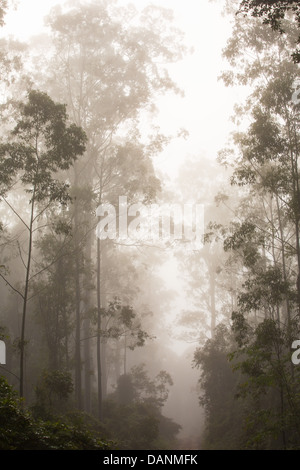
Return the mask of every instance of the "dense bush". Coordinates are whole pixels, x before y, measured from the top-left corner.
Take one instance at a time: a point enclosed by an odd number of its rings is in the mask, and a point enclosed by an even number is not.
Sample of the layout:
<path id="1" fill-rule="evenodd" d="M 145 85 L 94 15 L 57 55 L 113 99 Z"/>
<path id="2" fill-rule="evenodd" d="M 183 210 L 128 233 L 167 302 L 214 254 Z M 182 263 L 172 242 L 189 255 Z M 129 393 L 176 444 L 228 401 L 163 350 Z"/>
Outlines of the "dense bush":
<path id="1" fill-rule="evenodd" d="M 104 406 L 104 421 L 106 428 L 113 438 L 118 440 L 121 449 L 172 449 L 176 444 L 176 436 L 180 430 L 181 426 L 169 418 L 165 417 L 162 413 L 163 406 L 168 396 L 168 388 L 172 383 L 171 377 L 164 371 L 161 371 L 152 381 L 146 371 L 143 364 L 132 368 L 130 374 L 120 376 L 115 392 L 110 395 Z"/>
<path id="2" fill-rule="evenodd" d="M 54 421 L 45 421 L 34 419 L 31 413 L 25 409 L 24 405 L 18 397 L 16 393 L 3 377 L 0 377 L 0 450 L 102 450 L 111 448 L 112 444 L 102 439 L 96 432 L 92 432 L 83 425 L 67 423 L 61 419 Z"/>

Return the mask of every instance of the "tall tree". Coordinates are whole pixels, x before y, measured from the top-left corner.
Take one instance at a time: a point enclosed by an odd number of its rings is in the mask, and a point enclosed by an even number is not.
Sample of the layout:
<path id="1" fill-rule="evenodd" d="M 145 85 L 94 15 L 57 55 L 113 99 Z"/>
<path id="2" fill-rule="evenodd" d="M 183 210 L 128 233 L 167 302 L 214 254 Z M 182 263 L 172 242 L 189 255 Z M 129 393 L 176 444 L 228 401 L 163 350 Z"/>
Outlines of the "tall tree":
<path id="1" fill-rule="evenodd" d="M 54 103 L 46 94 L 36 91 L 31 91 L 28 96 L 28 101 L 20 106 L 20 116 L 9 140 L 1 144 L 0 151 L 1 185 L 13 187 L 18 179 L 22 184 L 24 189 L 24 199 L 29 202 L 29 209 L 28 220 L 20 213 L 15 210 L 13 204 L 6 195 L 7 190 L 2 195 L 2 199 L 16 217 L 20 220 L 27 232 L 27 248 L 26 257 L 24 261 L 25 279 L 23 290 L 15 289 L 21 297 L 23 302 L 20 344 L 20 395 L 24 396 L 24 359 L 26 339 L 26 318 L 28 302 L 30 298 L 30 283 L 32 279 L 32 259 L 35 233 L 39 228 L 44 214 L 51 205 L 57 203 L 64 204 L 69 200 L 67 184 L 55 179 L 55 174 L 60 170 L 66 170 L 72 165 L 78 156 L 84 154 L 86 138 L 84 132 L 74 124 L 68 125 L 67 121 L 66 106 Z M 4 279 L 10 284 L 8 280 L 1 274 Z M 26 196 L 30 195 L 29 201 Z"/>
<path id="2" fill-rule="evenodd" d="M 298 145 L 299 138 L 298 105 L 292 101 L 293 83 L 297 75 L 297 66 L 290 61 L 295 29 L 294 21 L 285 22 L 286 39 L 279 32 L 267 30 L 258 20 L 238 16 L 235 20 L 233 33 L 223 53 L 233 67 L 222 75 L 227 84 L 237 83 L 251 86 L 251 93 L 245 105 L 237 107 L 236 120 L 241 120 L 245 115 L 250 120 L 245 131 L 235 133 L 234 143 L 239 151 L 233 162 L 234 171 L 231 180 L 241 197 L 224 244 L 224 250 L 236 257 L 238 272 L 242 279 L 242 285 L 238 293 L 236 305 L 232 313 L 232 331 L 234 335 L 231 354 L 235 368 L 242 372 L 236 391 L 246 407 L 245 422 L 249 423 L 243 445 L 253 448 L 297 448 L 299 436 L 298 407 L 298 374 L 291 361 L 291 349 L 293 337 L 299 330 L 299 200 Z M 200 363 L 203 358 L 202 353 L 198 356 Z M 205 379 L 212 375 L 210 370 Z M 211 351 L 209 360 L 213 359 Z"/>
<path id="3" fill-rule="evenodd" d="M 138 123 L 141 110 L 150 110 L 157 94 L 169 91 L 179 91 L 162 64 L 180 59 L 184 50 L 177 32 L 171 26 L 170 13 L 157 7 L 149 7 L 140 16 L 134 8 L 115 8 L 115 4 L 103 1 L 82 5 L 78 2 L 69 11 L 56 8 L 48 18 L 53 32 L 55 51 L 50 71 L 50 79 L 46 86 L 52 86 L 57 98 L 67 103 L 72 119 L 85 130 L 88 137 L 86 159 L 75 166 L 75 175 L 71 177 L 74 187 L 77 192 L 74 208 L 75 221 L 74 232 L 78 234 L 81 225 L 86 244 L 78 246 L 78 257 L 82 247 L 85 261 L 91 266 L 92 250 L 95 249 L 97 279 L 92 279 L 92 284 L 78 277 L 76 291 L 78 296 L 76 345 L 77 351 L 77 373 L 76 390 L 81 388 L 80 330 L 82 318 L 85 317 L 85 338 L 89 338 L 90 321 L 88 312 L 92 311 L 91 294 L 82 302 L 81 282 L 95 287 L 98 316 L 98 331 L 101 331 L 101 310 L 105 305 L 105 294 L 102 283 L 104 265 L 101 261 L 102 244 L 99 239 L 95 248 L 92 235 L 96 222 L 93 215 L 97 205 L 107 202 L 115 203 L 119 195 L 128 194 L 128 199 L 153 198 L 159 188 L 159 182 L 155 175 L 150 157 L 153 152 L 159 151 L 165 140 L 159 134 L 149 139 L 149 145 L 141 143 Z M 89 368 L 89 340 L 86 339 L 84 351 L 86 397 L 88 393 L 91 374 Z M 90 205 L 84 216 L 79 216 L 78 206 L 82 197 L 86 197 L 86 206 Z M 99 395 L 101 390 L 100 337 L 98 343 L 98 365 Z M 82 189 L 89 188 L 90 192 Z"/>

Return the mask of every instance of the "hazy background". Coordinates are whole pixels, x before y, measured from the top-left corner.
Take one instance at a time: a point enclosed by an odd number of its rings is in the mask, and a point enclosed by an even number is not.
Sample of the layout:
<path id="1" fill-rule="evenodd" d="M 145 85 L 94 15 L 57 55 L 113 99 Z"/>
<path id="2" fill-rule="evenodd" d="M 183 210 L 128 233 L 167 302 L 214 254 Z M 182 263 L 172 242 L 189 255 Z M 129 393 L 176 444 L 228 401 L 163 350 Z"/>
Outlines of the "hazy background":
<path id="1" fill-rule="evenodd" d="M 220 2 L 214 2 L 194 0 L 168 0 L 158 1 L 138 0 L 130 2 L 119 0 L 120 5 L 131 3 L 140 10 L 149 4 L 153 4 L 172 9 L 174 16 L 174 25 L 185 33 L 185 43 L 190 49 L 182 61 L 168 67 L 172 78 L 184 93 L 184 97 L 171 95 L 157 100 L 158 113 L 154 123 L 161 128 L 161 132 L 168 134 L 175 134 L 183 127 L 188 133 L 186 139 L 179 138 L 170 143 L 155 160 L 156 169 L 163 175 L 165 187 L 171 186 L 179 175 L 180 168 L 190 158 L 196 159 L 200 157 L 215 160 L 218 152 L 225 144 L 233 127 L 230 118 L 234 104 L 243 98 L 245 91 L 238 88 L 227 88 L 217 78 L 224 67 L 224 63 L 221 56 L 222 50 L 231 32 L 231 25 L 229 19 L 222 15 Z M 183 426 L 182 436 L 196 436 L 200 434 L 199 422 L 203 422 L 203 415 L 199 405 L 196 391 L 198 376 L 198 372 L 190 368 L 195 346 L 175 336 L 172 327 L 175 320 L 180 311 L 188 306 L 182 279 L 176 258 L 170 253 L 167 260 L 159 272 L 167 288 L 177 292 L 166 313 L 166 325 L 170 325 L 169 331 L 164 331 L 163 338 L 168 338 L 169 344 L 164 344 L 179 356 L 177 360 L 167 361 L 166 367 L 175 380 L 164 412 Z M 28 41 L 31 37 L 47 31 L 44 25 L 44 18 L 52 7 L 60 3 L 55 0 L 24 0 L 15 2 L 17 9 L 7 14 L 5 25 L 0 34 L 4 36 L 10 35 L 20 40 Z M 144 125 L 147 132 L 147 116 L 145 116 Z"/>

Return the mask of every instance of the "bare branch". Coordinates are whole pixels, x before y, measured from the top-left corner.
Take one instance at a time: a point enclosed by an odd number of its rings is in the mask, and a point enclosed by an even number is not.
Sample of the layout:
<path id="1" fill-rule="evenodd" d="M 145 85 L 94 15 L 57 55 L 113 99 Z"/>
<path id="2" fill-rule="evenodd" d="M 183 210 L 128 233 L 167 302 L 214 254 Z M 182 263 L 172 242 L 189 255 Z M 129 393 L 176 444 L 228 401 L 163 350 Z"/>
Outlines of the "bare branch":
<path id="1" fill-rule="evenodd" d="M 5 196 L 1 196 L 4 201 L 10 208 L 13 212 L 26 227 L 29 231 L 29 227 L 26 223 L 22 218 L 11 205 L 6 199 L 6 198 L 3 197 Z"/>
<path id="2" fill-rule="evenodd" d="M 24 296 L 19 290 L 12 286 L 12 285 L 0 272 L 0 276 L 11 289 L 18 294 L 24 299 Z"/>

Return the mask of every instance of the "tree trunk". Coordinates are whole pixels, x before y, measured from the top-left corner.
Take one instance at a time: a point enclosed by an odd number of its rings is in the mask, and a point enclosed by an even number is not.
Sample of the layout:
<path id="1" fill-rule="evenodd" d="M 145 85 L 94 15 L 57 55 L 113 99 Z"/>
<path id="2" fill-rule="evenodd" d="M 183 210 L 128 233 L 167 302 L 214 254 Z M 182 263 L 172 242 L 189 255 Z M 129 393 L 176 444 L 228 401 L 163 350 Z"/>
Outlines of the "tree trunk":
<path id="1" fill-rule="evenodd" d="M 74 224 L 75 252 L 75 282 L 76 302 L 75 335 L 75 398 L 78 410 L 82 410 L 82 388 L 81 365 L 81 300 L 80 277 L 81 265 L 80 260 L 81 256 L 81 252 L 79 240 L 80 231 L 79 222 L 79 207 L 78 200 L 79 199 L 75 198 L 74 207 Z M 77 188 L 77 169 L 75 164 L 74 170 L 75 172 L 75 188 Z"/>
<path id="2" fill-rule="evenodd" d="M 103 420 L 102 399 L 102 381 L 101 358 L 101 243 L 99 238 L 97 238 L 97 366 L 98 388 L 98 416 L 99 420 Z"/>
<path id="3" fill-rule="evenodd" d="M 211 315 L 210 322 L 211 338 L 214 338 L 216 325 L 216 313 L 215 298 L 216 278 L 216 274 L 214 268 L 210 273 L 210 313 Z"/>
<path id="4" fill-rule="evenodd" d="M 29 286 L 29 282 L 31 263 L 32 250 L 33 234 L 34 210 L 35 200 L 35 187 L 34 189 L 31 204 L 31 210 L 29 230 L 28 255 L 26 269 L 25 285 L 24 292 L 23 300 L 22 323 L 21 329 L 20 350 L 20 397 L 24 397 L 24 372 L 25 350 L 25 332 L 26 318 L 28 298 Z"/>
<path id="5" fill-rule="evenodd" d="M 101 348 L 101 361 L 102 367 L 101 365 L 102 379 L 102 399 L 104 400 L 107 396 L 108 376 L 107 366 L 106 359 L 106 349 L 107 345 L 106 341 L 102 341 Z"/>
<path id="6" fill-rule="evenodd" d="M 87 293 L 85 301 L 85 316 L 83 330 L 84 328 L 84 381 L 85 385 L 84 389 L 85 393 L 85 411 L 90 414 L 91 411 L 91 374 L 92 370 L 91 363 L 91 349 L 90 338 L 91 334 L 90 327 L 90 314 L 91 306 L 90 291 L 91 290 L 87 289 Z M 92 233 L 90 229 L 90 220 L 86 220 L 87 233 L 87 237 L 86 254 L 85 258 L 87 261 L 88 267 L 90 267 L 91 254 L 92 246 L 92 241 L 91 239 Z M 88 278 L 86 284 L 89 285 L 89 274 L 86 274 Z M 90 271 L 88 268 L 88 272 Z"/>

